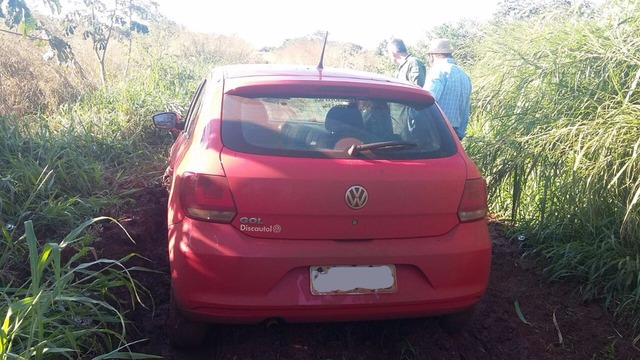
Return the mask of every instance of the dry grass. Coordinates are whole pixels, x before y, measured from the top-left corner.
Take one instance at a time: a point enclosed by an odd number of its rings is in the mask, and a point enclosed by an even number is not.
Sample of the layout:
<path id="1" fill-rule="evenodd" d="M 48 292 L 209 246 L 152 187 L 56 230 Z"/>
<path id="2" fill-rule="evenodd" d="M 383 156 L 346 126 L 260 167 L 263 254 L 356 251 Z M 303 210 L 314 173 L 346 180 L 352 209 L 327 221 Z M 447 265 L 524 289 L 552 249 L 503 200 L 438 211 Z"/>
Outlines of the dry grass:
<path id="1" fill-rule="evenodd" d="M 3 50 L 0 56 L 0 116 L 6 116 L 10 115 L 19 116 L 54 110 L 61 105 L 77 98 L 81 92 L 82 84 L 75 70 L 61 67 L 54 63 L 47 62 L 42 58 L 43 50 L 35 46 L 33 42 L 13 35 L 0 34 L 0 46 Z"/>
<path id="2" fill-rule="evenodd" d="M 112 38 L 107 51 L 106 68 L 108 83 L 112 85 L 126 83 L 137 76 L 146 73 L 155 64 L 168 61 L 197 72 L 203 72 L 218 65 L 238 63 L 293 63 L 313 65 L 318 63 L 322 49 L 322 39 L 299 38 L 289 40 L 272 52 L 260 52 L 240 37 L 190 32 L 179 26 L 162 24 L 156 24 L 148 35 L 135 35 L 131 43 L 125 39 Z M 22 116 L 38 113 L 50 113 L 66 103 L 74 103 L 87 89 L 100 87 L 100 67 L 91 43 L 78 36 L 65 39 L 72 47 L 77 63 L 76 69 L 43 60 L 43 49 L 36 46 L 34 42 L 12 35 L 0 34 L 0 46 L 4 51 L 0 55 L 0 116 Z M 326 67 L 342 67 L 391 74 L 390 65 L 383 56 L 351 44 L 334 43 L 330 41 L 327 45 L 324 62 Z"/>
<path id="3" fill-rule="evenodd" d="M 390 61 L 382 55 L 378 54 L 374 51 L 368 50 L 353 44 L 328 41 L 326 46 L 323 64 L 326 67 L 339 67 L 367 71 L 389 75 L 393 75 L 393 67 Z M 264 59 L 270 63 L 285 63 L 309 65 L 315 65 L 319 62 L 323 46 L 323 39 L 304 38 L 290 39 L 280 47 L 268 53 L 263 54 Z"/>

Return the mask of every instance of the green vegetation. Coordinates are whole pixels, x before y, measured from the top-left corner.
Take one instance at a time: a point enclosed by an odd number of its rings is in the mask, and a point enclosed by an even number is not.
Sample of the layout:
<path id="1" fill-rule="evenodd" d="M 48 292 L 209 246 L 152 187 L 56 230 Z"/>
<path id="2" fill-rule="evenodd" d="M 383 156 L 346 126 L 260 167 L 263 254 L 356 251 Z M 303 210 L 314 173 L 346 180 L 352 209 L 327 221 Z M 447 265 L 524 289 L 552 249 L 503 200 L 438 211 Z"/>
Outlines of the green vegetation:
<path id="1" fill-rule="evenodd" d="M 640 44 L 636 40 L 640 33 L 639 8 L 636 2 L 610 2 L 600 11 L 592 13 L 579 8 L 569 12 L 551 12 L 519 21 L 491 25 L 476 48 L 476 62 L 472 68 L 475 90 L 475 105 L 472 136 L 464 144 L 489 179 L 491 208 L 496 214 L 511 220 L 513 233 L 530 239 L 525 244 L 529 252 L 541 255 L 547 275 L 552 279 L 578 279 L 582 284 L 580 290 L 585 299 L 602 299 L 616 312 L 631 313 L 634 324 L 640 321 L 640 202 L 640 158 L 639 95 L 636 88 L 640 74 Z"/>
<path id="2" fill-rule="evenodd" d="M 99 354 L 98 358 L 134 358 L 137 354 L 127 350 L 130 345 L 126 338 L 125 316 L 111 304 L 116 302 L 114 290 L 124 287 L 130 295 L 132 303 L 142 289 L 138 289 L 131 273 L 136 268 L 127 268 L 124 264 L 130 256 L 121 260 L 92 259 L 87 246 L 80 247 L 66 260 L 64 254 L 65 249 L 85 240 L 81 234 L 86 227 L 101 219 L 97 218 L 86 222 L 74 229 L 59 243 L 39 244 L 31 220 L 25 222 L 24 234 L 20 240 L 26 240 L 29 280 L 23 283 L 17 278 L 3 286 L 3 325 L 0 334 L 0 353 L 3 359 L 9 358 L 36 359 L 65 357 L 70 359 L 83 357 L 88 354 Z M 9 253 L 14 255 L 21 254 L 23 250 L 14 248 L 23 244 L 10 244 L 14 246 Z M 5 231 L 5 240 L 12 240 Z"/>
<path id="3" fill-rule="evenodd" d="M 0 271 L 1 297 L 0 358 L 143 358 L 130 350 L 137 339 L 129 339 L 121 302 L 123 295 L 131 305 L 150 306 L 136 280 L 136 273 L 145 269 L 126 265 L 133 254 L 122 259 L 103 259 L 92 248 L 101 222 L 114 221 L 120 209 L 128 205 L 130 193 L 151 183 L 160 183 L 172 135 L 153 130 L 149 115 L 164 109 L 185 114 L 191 92 L 208 69 L 219 64 L 256 62 L 316 64 L 320 43 L 318 36 L 288 40 L 280 47 L 259 53 L 239 38 L 191 33 L 167 23 L 151 23 L 148 35 L 128 34 L 127 42 L 111 40 L 97 65 L 92 43 L 70 41 L 77 62 L 73 66 L 44 63 L 40 51 L 32 42 L 0 32 L 0 119 Z M 486 24 L 464 23 L 437 28 L 428 36 L 447 35 L 461 50 L 460 60 L 470 71 L 474 82 L 473 117 L 464 146 L 489 180 L 491 212 L 509 223 L 512 234 L 519 237 L 528 255 L 537 256 L 550 280 L 578 279 L 584 299 L 604 300 L 611 310 L 631 320 L 640 332 L 640 158 L 640 97 L 637 90 L 640 74 L 640 6 L 634 1 L 611 1 L 598 8 L 562 6 L 531 7 L 507 0 L 496 21 Z M 390 73 L 390 64 L 383 51 L 367 51 L 355 44 L 328 43 L 324 65 Z M 427 39 L 412 50 L 417 54 L 424 53 Z"/>
<path id="4" fill-rule="evenodd" d="M 182 66 L 170 56 L 150 59 L 146 64 L 137 64 L 136 75 L 125 81 L 115 81 L 107 88 L 75 79 L 73 69 L 55 68 L 43 62 L 38 52 L 21 51 L 24 41 L 6 42 L 7 52 L 22 55 L 18 61 L 3 58 L 1 89 L 6 99 L 0 121 L 0 217 L 0 280 L 1 296 L 0 359 L 99 358 L 132 358 L 151 357 L 133 352 L 130 347 L 142 339 L 130 339 L 123 311 L 134 306 L 152 306 L 153 302 L 135 280 L 136 273 L 149 270 L 127 264 L 134 254 L 118 259 L 103 259 L 93 247 L 102 223 L 116 220 L 99 215 L 107 212 L 116 215 L 128 205 L 130 193 L 148 184 L 161 181 L 167 149 L 172 140 L 170 134 L 154 131 L 149 120 L 152 113 L 167 108 L 182 112 L 194 87 L 201 78 L 205 68 Z M 19 82 L 29 84 L 31 91 L 23 98 L 21 88 L 7 85 Z M 51 99 L 36 106 L 29 106 L 29 100 Z M 66 93 L 68 84 L 77 90 L 70 99 Z M 32 72 L 14 71 L 23 67 L 30 63 Z M 41 74 L 46 74 L 51 81 L 39 81 Z M 141 41 L 138 46 L 149 46 Z"/>

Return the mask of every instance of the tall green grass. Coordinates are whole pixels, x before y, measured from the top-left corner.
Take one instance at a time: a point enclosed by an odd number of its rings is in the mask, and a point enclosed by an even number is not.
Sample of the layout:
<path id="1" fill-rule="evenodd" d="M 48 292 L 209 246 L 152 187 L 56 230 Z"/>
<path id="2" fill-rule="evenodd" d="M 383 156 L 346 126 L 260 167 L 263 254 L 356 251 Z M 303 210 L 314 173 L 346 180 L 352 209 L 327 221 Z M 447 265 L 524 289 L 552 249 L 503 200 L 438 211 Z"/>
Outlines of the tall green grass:
<path id="1" fill-rule="evenodd" d="M 529 249 L 547 259 L 546 273 L 553 279 L 574 278 L 585 284 L 580 289 L 585 299 L 603 299 L 615 311 L 632 313 L 634 325 L 640 324 L 640 160 L 640 94 L 637 89 L 640 72 L 640 6 L 634 1 L 611 1 L 591 15 L 580 12 L 548 14 L 524 21 L 495 25 L 487 29 L 486 35 L 476 49 L 479 55 L 472 69 L 475 111 L 469 138 L 465 140 L 465 148 L 477 162 L 489 180 L 491 206 L 496 214 L 512 221 L 514 232 L 530 238 Z"/>
<path id="2" fill-rule="evenodd" d="M 166 165 L 167 150 L 173 139 L 171 134 L 155 131 L 150 117 L 155 111 L 172 110 L 185 113 L 191 94 L 204 74 L 196 70 L 203 67 L 182 67 L 170 61 L 153 60 L 143 70 L 130 74 L 129 81 L 114 82 L 111 86 L 83 93 L 75 102 L 66 103 L 57 110 L 29 115 L 0 117 L 0 213 L 0 359 L 154 358 L 150 355 L 137 354 L 130 350 L 134 342 L 126 332 L 128 325 L 123 312 L 128 308 L 142 304 L 140 293 L 148 295 L 135 280 L 136 272 L 146 270 L 126 265 L 135 253 L 119 259 L 98 258 L 92 247 L 101 221 L 110 221 L 100 215 L 106 213 L 117 216 L 122 208 L 130 205 L 130 193 L 150 184 L 160 182 Z"/>
<path id="3" fill-rule="evenodd" d="M 126 338 L 126 322 L 119 308 L 113 306 L 119 302 L 111 291 L 125 288 L 132 298 L 137 298 L 140 291 L 131 273 L 137 268 L 127 268 L 124 264 L 129 256 L 118 260 L 94 258 L 87 246 L 82 244 L 86 240 L 82 233 L 95 222 L 106 219 L 96 218 L 82 224 L 67 235 L 62 241 L 39 244 L 31 221 L 25 222 L 25 233 L 20 240 L 25 242 L 28 249 L 28 260 L 30 281 L 26 283 L 15 281 L 2 284 L 0 314 L 4 314 L 0 331 L 0 359 L 73 359 L 93 357 L 98 358 L 151 358 L 128 350 L 131 345 Z M 70 256 L 64 251 L 77 244 L 81 244 Z"/>

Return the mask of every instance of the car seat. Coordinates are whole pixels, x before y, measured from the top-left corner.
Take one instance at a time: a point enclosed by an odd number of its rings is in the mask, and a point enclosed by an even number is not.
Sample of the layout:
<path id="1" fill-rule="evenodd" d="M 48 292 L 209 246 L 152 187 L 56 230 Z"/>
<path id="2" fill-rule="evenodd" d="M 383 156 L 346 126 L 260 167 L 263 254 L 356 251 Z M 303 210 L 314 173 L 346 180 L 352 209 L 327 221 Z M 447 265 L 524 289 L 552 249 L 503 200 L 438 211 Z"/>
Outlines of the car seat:
<path id="1" fill-rule="evenodd" d="M 325 120 L 325 128 L 332 133 L 338 135 L 345 137 L 358 137 L 355 135 L 361 135 L 364 128 L 364 124 L 362 116 L 359 110 L 355 107 L 343 105 L 338 105 L 331 108 L 326 115 Z"/>
<path id="2" fill-rule="evenodd" d="M 241 100 L 240 109 L 240 117 L 242 121 L 242 129 L 243 135 L 246 141 L 253 145 L 265 147 L 280 147 L 280 133 L 274 126 L 269 125 L 269 115 L 263 103 L 255 99 L 245 98 Z"/>

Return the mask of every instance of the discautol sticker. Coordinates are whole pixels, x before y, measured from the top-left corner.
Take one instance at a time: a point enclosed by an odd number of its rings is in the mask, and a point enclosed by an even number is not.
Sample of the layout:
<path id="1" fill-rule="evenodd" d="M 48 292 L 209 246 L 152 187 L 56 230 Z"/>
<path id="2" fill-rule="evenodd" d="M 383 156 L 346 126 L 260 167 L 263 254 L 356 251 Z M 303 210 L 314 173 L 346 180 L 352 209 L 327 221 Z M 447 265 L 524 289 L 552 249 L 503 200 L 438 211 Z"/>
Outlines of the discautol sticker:
<path id="1" fill-rule="evenodd" d="M 282 230 L 281 226 L 276 224 L 277 225 L 259 225 L 241 224 L 240 226 L 240 230 L 245 232 L 249 232 L 272 233 L 280 233 Z"/>

